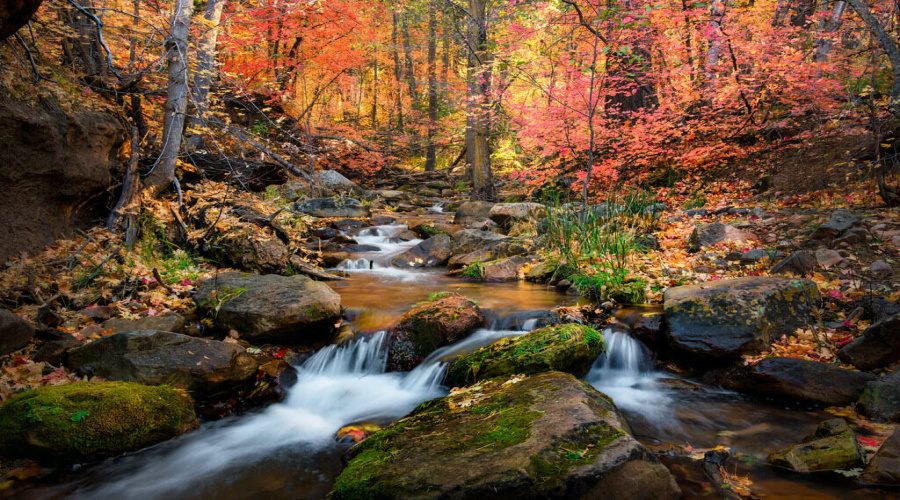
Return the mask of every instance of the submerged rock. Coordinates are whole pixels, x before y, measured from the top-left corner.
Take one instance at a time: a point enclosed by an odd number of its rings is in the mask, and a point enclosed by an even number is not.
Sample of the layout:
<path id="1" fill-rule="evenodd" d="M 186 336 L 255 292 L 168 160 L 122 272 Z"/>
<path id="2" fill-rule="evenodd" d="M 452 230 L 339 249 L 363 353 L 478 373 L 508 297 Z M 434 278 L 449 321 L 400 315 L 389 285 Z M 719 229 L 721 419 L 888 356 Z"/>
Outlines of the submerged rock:
<path id="1" fill-rule="evenodd" d="M 757 277 L 749 277 L 669 288 L 665 293 L 664 300 L 666 320 L 669 325 L 669 343 L 676 353 L 717 362 L 731 361 L 743 354 L 759 352 L 783 334 L 791 334 L 798 328 L 808 324 L 812 308 L 818 304 L 820 297 L 815 283 L 809 280 Z"/>
<path id="2" fill-rule="evenodd" d="M 364 440 L 348 452 L 349 461 L 335 483 L 330 498 L 334 500 L 380 498 L 406 499 L 455 498 L 514 498 L 523 500 L 556 498 L 673 499 L 680 497 L 680 491 L 669 471 L 642 445 L 629 434 L 627 424 L 609 398 L 569 374 L 550 372 L 526 378 L 496 379 L 421 405 L 409 416 Z"/>
<path id="3" fill-rule="evenodd" d="M 722 382 L 726 388 L 761 395 L 786 399 L 799 399 L 834 406 L 843 406 L 856 401 L 865 389 L 867 384 L 875 379 L 874 375 L 854 370 L 844 369 L 827 363 L 793 358 L 766 358 L 750 368 L 737 368 Z"/>
<path id="4" fill-rule="evenodd" d="M 475 351 L 461 356 L 450 364 L 447 374 L 447 379 L 450 384 L 459 386 L 490 378 L 507 376 L 517 374 L 532 374 L 549 371 L 561 371 L 571 373 L 579 377 L 584 376 L 604 348 L 603 340 L 599 332 L 587 326 L 575 324 L 568 324 L 542 328 L 521 336 L 504 338 Z"/>
<path id="5" fill-rule="evenodd" d="M 390 340 L 388 355 L 388 369 L 395 371 L 405 371 L 410 370 L 423 361 L 430 353 L 439 348 L 461 340 L 484 323 L 484 314 L 476 303 L 462 296 L 453 295 L 440 298 L 431 302 L 420 305 L 407 312 L 399 324 L 391 328 L 388 332 Z"/>
<path id="6" fill-rule="evenodd" d="M 883 367 L 900 360 L 900 313 L 884 319 L 873 324 L 866 329 L 861 336 L 853 340 L 838 351 L 838 356 L 842 361 L 852 364 L 860 369 L 867 370 Z"/>
<path id="7" fill-rule="evenodd" d="M 179 435 L 198 426 L 192 399 L 185 392 L 168 387 L 152 387 L 134 383 L 116 382 L 90 383 L 81 382 L 63 385 L 43 387 L 18 395 L 6 402 L 0 410 L 0 446 L 12 454 L 47 455 L 76 459 L 94 459 L 139 449 Z"/>
<path id="8" fill-rule="evenodd" d="M 769 455 L 766 462 L 771 465 L 790 469 L 799 472 L 811 472 L 841 469 L 850 469 L 862 466 L 864 461 L 854 436 L 846 422 L 842 419 L 835 419 L 822 422 L 814 433 L 806 438 L 803 443 L 785 448 Z"/>
<path id="9" fill-rule="evenodd" d="M 237 272 L 227 272 L 218 274 L 202 283 L 194 297 L 199 308 L 213 318 L 216 325 L 225 329 L 236 329 L 244 339 L 254 342 L 280 342 L 288 344 L 308 344 L 327 339 L 332 332 L 333 326 L 340 315 L 340 296 L 325 284 L 300 275 L 290 276 L 248 274 Z"/>
<path id="10" fill-rule="evenodd" d="M 165 385 L 190 391 L 199 398 L 211 397 L 240 386 L 255 376 L 258 368 L 258 363 L 237 344 L 196 338 L 171 332 L 146 330 L 109 335 L 68 352 L 69 365 L 83 375 L 118 381 L 135 382 L 147 385 Z"/>
<path id="11" fill-rule="evenodd" d="M 403 268 L 424 267 L 432 267 L 444 265 L 450 257 L 451 251 L 451 239 L 449 235 L 445 234 L 438 234 L 429 238 L 399 255 L 392 260 L 392 265 Z"/>
<path id="12" fill-rule="evenodd" d="M 900 429 L 895 429 L 892 435 L 883 443 L 881 447 L 871 460 L 859 478 L 859 482 L 864 485 L 871 486 L 884 486 L 895 487 L 900 486 Z"/>
<path id="13" fill-rule="evenodd" d="M 369 208 L 356 199 L 338 197 L 336 198 L 315 198 L 304 201 L 295 205 L 295 210 L 317 217 L 340 217 L 344 218 L 369 217 Z"/>

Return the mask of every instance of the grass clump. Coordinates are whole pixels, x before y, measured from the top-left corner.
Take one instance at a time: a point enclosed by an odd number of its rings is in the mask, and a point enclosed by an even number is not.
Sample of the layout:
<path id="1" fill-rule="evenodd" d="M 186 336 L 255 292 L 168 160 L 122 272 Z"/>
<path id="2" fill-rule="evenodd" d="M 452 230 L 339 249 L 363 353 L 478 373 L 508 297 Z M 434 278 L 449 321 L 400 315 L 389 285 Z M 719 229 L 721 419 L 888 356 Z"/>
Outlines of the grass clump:
<path id="1" fill-rule="evenodd" d="M 475 262 L 467 266 L 461 271 L 461 275 L 464 277 L 475 280 L 483 280 L 485 276 L 485 268 L 484 264 L 476 260 Z"/>

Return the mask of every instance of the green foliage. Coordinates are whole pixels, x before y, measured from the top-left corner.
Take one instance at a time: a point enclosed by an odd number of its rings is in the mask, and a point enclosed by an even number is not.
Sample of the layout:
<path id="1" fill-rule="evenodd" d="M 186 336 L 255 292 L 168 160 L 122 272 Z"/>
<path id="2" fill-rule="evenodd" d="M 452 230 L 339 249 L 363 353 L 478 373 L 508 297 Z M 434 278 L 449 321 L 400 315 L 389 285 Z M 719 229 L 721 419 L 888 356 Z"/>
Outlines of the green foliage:
<path id="1" fill-rule="evenodd" d="M 685 203 L 684 208 L 689 209 L 701 208 L 707 205 L 708 202 L 705 193 L 698 192 L 693 194 L 691 198 Z"/>
<path id="2" fill-rule="evenodd" d="M 599 303 L 610 299 L 622 304 L 641 304 L 646 302 L 646 281 L 634 279 L 630 280 L 627 277 L 627 271 L 623 269 L 617 269 L 612 271 L 601 271 L 593 275 L 578 274 L 571 278 L 573 285 L 581 295 L 586 296 Z"/>
<path id="3" fill-rule="evenodd" d="M 443 292 L 434 292 L 429 294 L 428 302 L 433 302 L 447 297 L 457 295 L 452 292 L 441 291 Z"/>
<path id="4" fill-rule="evenodd" d="M 461 275 L 468 278 L 476 280 L 483 280 L 485 276 L 485 270 L 484 265 L 479 261 L 477 261 L 467 266 L 461 271 Z"/>
<path id="5" fill-rule="evenodd" d="M 186 250 L 175 244 L 167 237 L 165 229 L 157 219 L 145 212 L 139 220 L 141 237 L 139 243 L 141 259 L 144 264 L 157 269 L 166 284 L 171 284 L 185 279 L 196 280 L 202 272 L 201 266 L 203 259 L 192 249 Z"/>

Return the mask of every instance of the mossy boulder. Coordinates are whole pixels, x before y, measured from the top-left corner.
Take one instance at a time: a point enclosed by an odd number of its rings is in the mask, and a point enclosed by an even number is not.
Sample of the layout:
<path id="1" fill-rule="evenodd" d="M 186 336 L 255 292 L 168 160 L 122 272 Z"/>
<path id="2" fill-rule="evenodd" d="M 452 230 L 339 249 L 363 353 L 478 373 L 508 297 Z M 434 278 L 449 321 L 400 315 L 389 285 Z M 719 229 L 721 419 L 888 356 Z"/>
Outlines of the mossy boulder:
<path id="1" fill-rule="evenodd" d="M 336 481 L 330 496 L 333 500 L 364 499 L 497 498 L 536 499 L 558 498 L 677 499 L 681 493 L 668 470 L 643 446 L 630 435 L 626 422 L 608 397 L 569 374 L 550 372 L 525 378 L 495 379 L 420 405 L 412 414 L 361 442 L 349 451 L 347 465 Z"/>
<path id="2" fill-rule="evenodd" d="M 457 295 L 449 295 L 427 303 L 420 304 L 406 313 L 400 323 L 389 329 L 388 369 L 394 371 L 408 371 L 418 365 L 431 353 L 439 348 L 461 340 L 483 324 L 485 318 L 483 313 L 476 303 L 467 298 Z"/>
<path id="3" fill-rule="evenodd" d="M 744 354 L 758 353 L 782 335 L 791 333 L 809 323 L 812 309 L 820 303 L 820 296 L 815 283 L 809 280 L 760 277 L 749 277 L 669 288 L 665 293 L 664 300 L 665 315 L 669 328 L 669 345 L 675 355 L 715 364 L 725 364 L 735 360 Z"/>
<path id="4" fill-rule="evenodd" d="M 453 234 L 451 246 L 452 250 L 452 255 L 447 264 L 452 269 L 466 266 L 478 262 L 486 262 L 528 253 L 533 243 L 525 238 L 516 238 L 500 235 L 486 231 L 474 230 L 470 229 L 457 232 Z"/>
<path id="5" fill-rule="evenodd" d="M 854 436 L 846 422 L 842 419 L 834 419 L 821 423 L 814 433 L 809 436 L 800 444 L 788 447 L 771 454 L 766 460 L 772 466 L 787 468 L 799 472 L 811 472 L 841 469 L 850 469 L 861 466 L 865 463 Z"/>
<path id="6" fill-rule="evenodd" d="M 109 380 L 135 382 L 147 385 L 166 385 L 190 391 L 199 399 L 212 398 L 247 385 L 257 374 L 258 362 L 239 345 L 213 340 L 201 339 L 171 332 L 144 330 L 116 334 L 107 336 L 70 351 L 68 357 L 70 366 L 86 376 L 97 376 Z"/>
<path id="7" fill-rule="evenodd" d="M 252 342 L 275 342 L 294 345 L 309 344 L 328 339 L 332 332 L 334 323 L 340 316 L 340 296 L 327 285 L 304 276 L 259 275 L 236 272 L 228 272 L 215 275 L 202 283 L 194 297 L 199 309 L 213 319 L 214 323 L 222 329 L 235 329 L 245 339 Z"/>
<path id="8" fill-rule="evenodd" d="M 475 351 L 461 356 L 450 364 L 447 375 L 448 384 L 462 385 L 492 378 L 517 374 L 533 374 L 549 371 L 559 371 L 571 373 L 579 377 L 584 376 L 604 349 L 603 340 L 599 332 L 587 326 L 575 324 L 566 324 L 538 329 L 521 336 L 504 338 Z"/>
<path id="9" fill-rule="evenodd" d="M 134 383 L 117 382 L 81 383 L 43 387 L 15 396 L 0 409 L 0 446 L 11 455 L 50 456 L 79 460 L 100 458 L 139 449 L 179 435 L 198 426 L 192 399 L 182 391 L 167 387 L 152 387 Z"/>

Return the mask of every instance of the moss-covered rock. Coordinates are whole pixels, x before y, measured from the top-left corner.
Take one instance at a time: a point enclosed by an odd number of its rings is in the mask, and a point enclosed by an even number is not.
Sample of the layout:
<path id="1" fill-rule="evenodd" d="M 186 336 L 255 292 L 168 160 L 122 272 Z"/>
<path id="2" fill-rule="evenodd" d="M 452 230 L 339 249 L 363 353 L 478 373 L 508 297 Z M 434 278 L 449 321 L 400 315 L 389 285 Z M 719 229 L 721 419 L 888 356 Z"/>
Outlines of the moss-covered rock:
<path id="1" fill-rule="evenodd" d="M 666 320 L 669 326 L 669 344 L 675 355 L 703 361 L 725 364 L 735 360 L 743 354 L 756 353 L 769 346 L 772 340 L 808 324 L 812 309 L 818 305 L 820 297 L 815 283 L 809 280 L 759 277 L 749 277 L 668 288 L 664 300 Z"/>
<path id="2" fill-rule="evenodd" d="M 587 326 L 575 324 L 566 324 L 538 329 L 520 337 L 507 337 L 475 351 L 464 355 L 452 362 L 448 369 L 447 379 L 450 384 L 461 385 L 491 378 L 516 374 L 532 374 L 549 371 L 561 371 L 571 373 L 579 377 L 584 376 L 590 367 L 603 350 L 603 339 L 599 332 Z"/>
<path id="3" fill-rule="evenodd" d="M 484 314 L 475 302 L 458 295 L 448 295 L 427 303 L 421 304 L 407 312 L 399 324 L 391 328 L 388 333 L 390 340 L 388 359 L 388 369 L 396 371 L 405 371 L 410 370 L 423 361 L 430 353 L 439 348 L 461 340 L 484 323 Z"/>
<path id="4" fill-rule="evenodd" d="M 12 454 L 45 455 L 75 459 L 89 459 L 110 456 L 138 449 L 179 435 L 198 426 L 192 399 L 184 392 L 167 387 L 152 387 L 134 383 L 116 382 L 77 383 L 39 388 L 19 395 L 9 400 L 0 410 L 0 446 Z"/>
<path id="5" fill-rule="evenodd" d="M 769 455 L 767 462 L 771 465 L 790 469 L 799 472 L 810 472 L 841 469 L 850 469 L 864 465 L 864 461 L 854 436 L 846 422 L 842 419 L 834 419 L 821 423 L 815 432 L 806 438 L 803 443 L 785 448 Z"/>
<path id="6" fill-rule="evenodd" d="M 330 497 L 334 500 L 386 498 L 505 498 L 528 499 L 565 498 L 655 499 L 678 498 L 680 492 L 668 470 L 628 433 L 628 426 L 609 398 L 569 374 L 550 372 L 525 378 L 495 379 L 420 405 L 411 415 L 376 433 L 350 450 L 346 467 L 337 479 Z M 634 477 L 642 478 L 639 482 L 626 480 Z"/>

